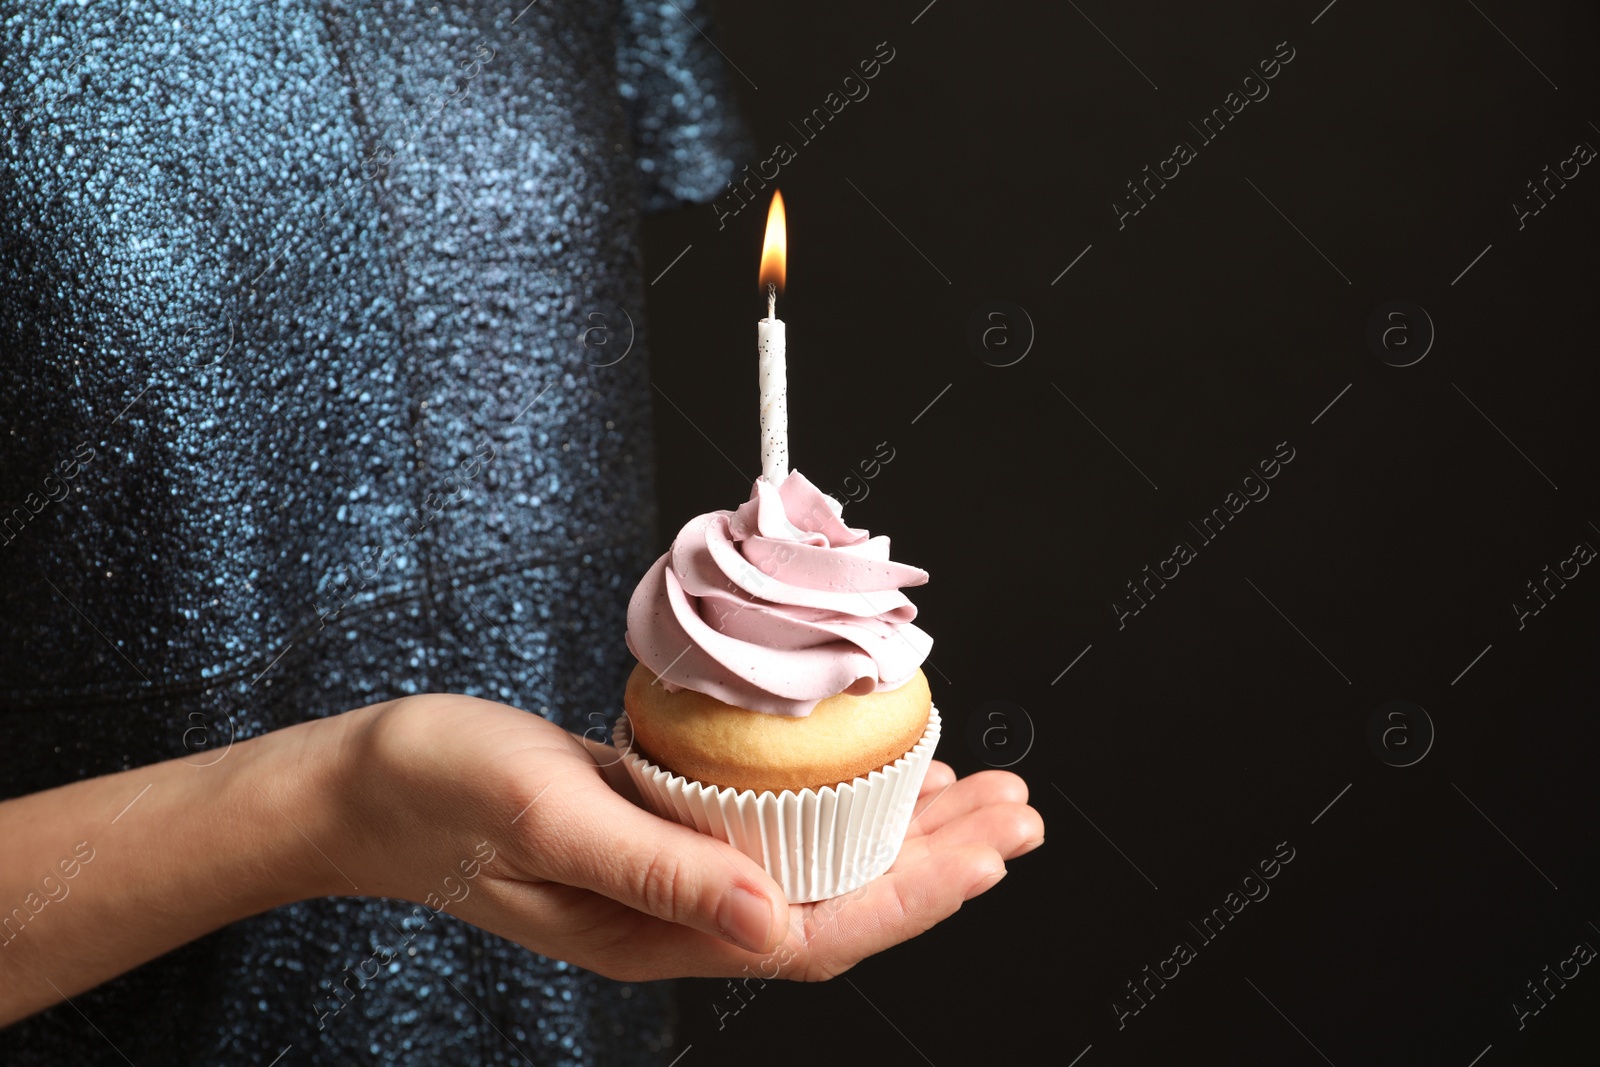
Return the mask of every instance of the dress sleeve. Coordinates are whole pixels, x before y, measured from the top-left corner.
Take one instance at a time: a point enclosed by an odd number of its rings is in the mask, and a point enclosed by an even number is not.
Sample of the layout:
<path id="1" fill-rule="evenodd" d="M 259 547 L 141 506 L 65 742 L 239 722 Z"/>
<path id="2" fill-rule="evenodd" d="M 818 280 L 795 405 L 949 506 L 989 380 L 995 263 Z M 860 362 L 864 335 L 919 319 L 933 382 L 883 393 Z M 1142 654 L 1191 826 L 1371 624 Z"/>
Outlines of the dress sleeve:
<path id="1" fill-rule="evenodd" d="M 738 167 L 752 159 L 751 143 L 730 89 L 728 64 L 706 36 L 713 33 L 704 0 L 623 0 L 617 64 L 619 92 L 630 115 L 645 211 L 652 212 L 713 199 Z"/>

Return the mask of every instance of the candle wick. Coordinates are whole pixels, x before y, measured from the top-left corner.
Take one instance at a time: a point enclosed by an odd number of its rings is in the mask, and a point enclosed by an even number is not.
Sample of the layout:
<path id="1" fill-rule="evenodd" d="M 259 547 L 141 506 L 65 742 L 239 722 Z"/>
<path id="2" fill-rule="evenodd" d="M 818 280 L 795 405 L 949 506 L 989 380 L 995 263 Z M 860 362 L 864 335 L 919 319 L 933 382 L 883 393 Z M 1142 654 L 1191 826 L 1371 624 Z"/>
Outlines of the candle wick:
<path id="1" fill-rule="evenodd" d="M 768 322 L 771 323 L 775 317 L 775 302 L 776 292 L 774 283 L 769 282 L 767 286 L 768 304 Z"/>

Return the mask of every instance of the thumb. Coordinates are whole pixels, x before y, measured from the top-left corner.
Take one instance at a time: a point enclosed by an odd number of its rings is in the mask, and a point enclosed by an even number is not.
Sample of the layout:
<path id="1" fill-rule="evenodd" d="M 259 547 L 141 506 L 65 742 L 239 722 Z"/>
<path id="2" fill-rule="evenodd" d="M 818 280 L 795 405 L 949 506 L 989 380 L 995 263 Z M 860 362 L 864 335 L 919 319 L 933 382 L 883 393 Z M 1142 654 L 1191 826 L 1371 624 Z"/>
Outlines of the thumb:
<path id="1" fill-rule="evenodd" d="M 770 952 L 786 936 L 788 904 L 779 886 L 760 865 L 727 843 L 652 814 L 613 792 L 597 774 L 567 794 L 559 822 L 561 840 L 541 856 L 548 875 L 568 884 L 594 891 L 646 914 L 700 930 L 751 951 Z"/>

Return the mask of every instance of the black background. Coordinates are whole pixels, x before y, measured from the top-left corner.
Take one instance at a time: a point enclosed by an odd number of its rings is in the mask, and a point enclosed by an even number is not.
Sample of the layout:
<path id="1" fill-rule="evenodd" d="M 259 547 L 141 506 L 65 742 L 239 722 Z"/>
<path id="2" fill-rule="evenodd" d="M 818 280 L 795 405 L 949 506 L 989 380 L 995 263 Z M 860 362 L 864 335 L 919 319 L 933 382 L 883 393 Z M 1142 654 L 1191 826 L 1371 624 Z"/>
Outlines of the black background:
<path id="1" fill-rule="evenodd" d="M 789 205 L 790 283 L 779 312 L 788 323 L 792 458 L 797 468 L 848 503 L 846 520 L 892 536 L 897 558 L 928 568 L 933 581 L 913 594 L 935 643 L 929 676 L 948 727 L 939 754 L 963 773 L 1014 760 L 1048 826 L 1045 846 L 1011 864 L 1009 878 L 934 931 L 821 986 L 769 985 L 718 1027 L 722 980 L 682 984 L 684 1063 L 969 1062 L 1358 1064 L 1593 1063 L 1600 971 L 1589 965 L 1519 1030 L 1514 1000 L 1536 1006 L 1523 984 L 1600 938 L 1595 859 L 1596 660 L 1600 575 L 1588 566 L 1520 629 L 1511 602 L 1582 542 L 1600 546 L 1595 484 L 1593 295 L 1599 175 L 1588 165 L 1520 228 L 1512 204 L 1581 142 L 1597 147 L 1593 5 L 1306 3 L 980 5 L 912 0 L 896 4 L 719 5 L 721 45 L 763 157 L 782 139 L 798 150 L 777 181 Z M 645 243 L 656 396 L 662 544 L 692 515 L 742 502 L 758 469 L 754 327 L 764 201 L 719 224 L 712 206 L 653 219 Z M 1392 299 L 1421 305 L 1438 336 L 1420 363 L 1388 366 L 1366 341 L 1369 317 Z M 1437 735 L 1419 763 L 1390 767 L 1366 739 L 1373 710 L 1395 698 L 1424 707 Z M 809 145 L 790 129 L 886 40 L 896 57 Z M 1295 457 L 1210 545 L 1191 529 L 1283 441 Z M 1295 857 L 1210 945 L 1191 929 L 1283 841 Z M 1191 129 L 1282 43 L 1295 57 L 1210 145 Z M 1198 155 L 1121 230 L 1111 204 L 1181 139 Z M 1198 556 L 1121 629 L 1111 603 L 1181 540 Z M 1120 1029 L 1113 1003 L 1182 940 L 1199 955 Z M 1023 307 L 1037 335 L 1022 361 L 1028 326 L 1013 313 L 989 351 L 969 345 L 969 325 L 995 299 Z M 1426 729 L 1415 715 L 1393 737 L 1399 761 L 1419 753 Z M 896 455 L 871 481 L 844 483 L 883 441 Z M 967 727 L 979 715 L 1008 728 L 975 746 Z M 1420 343 L 1425 326 L 1413 315 L 1394 338 Z"/>

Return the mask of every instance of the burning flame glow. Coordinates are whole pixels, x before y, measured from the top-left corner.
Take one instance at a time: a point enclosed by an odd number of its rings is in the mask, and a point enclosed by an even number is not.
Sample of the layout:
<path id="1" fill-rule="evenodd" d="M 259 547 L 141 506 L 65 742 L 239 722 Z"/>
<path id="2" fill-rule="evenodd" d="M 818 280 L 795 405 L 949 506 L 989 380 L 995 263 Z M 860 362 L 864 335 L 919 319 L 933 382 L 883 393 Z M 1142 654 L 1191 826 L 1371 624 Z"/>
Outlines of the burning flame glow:
<path id="1" fill-rule="evenodd" d="M 781 193 L 775 190 L 767 220 L 759 271 L 759 284 L 764 294 L 769 283 L 773 284 L 780 293 L 785 288 L 787 246 L 785 209 Z"/>

